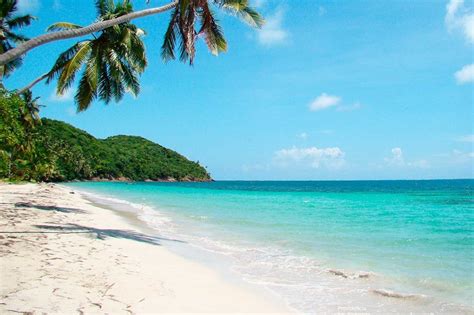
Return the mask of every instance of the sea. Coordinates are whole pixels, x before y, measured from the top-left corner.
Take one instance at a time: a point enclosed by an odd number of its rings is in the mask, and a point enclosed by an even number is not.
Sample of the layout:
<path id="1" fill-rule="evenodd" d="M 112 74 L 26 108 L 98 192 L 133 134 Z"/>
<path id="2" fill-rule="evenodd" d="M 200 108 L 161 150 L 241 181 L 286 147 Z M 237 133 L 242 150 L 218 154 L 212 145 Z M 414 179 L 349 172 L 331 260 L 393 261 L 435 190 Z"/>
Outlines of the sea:
<path id="1" fill-rule="evenodd" d="M 249 283 L 267 290 L 283 301 L 293 310 L 304 313 L 441 313 L 474 314 L 474 179 L 460 180 L 347 181 L 219 181 L 203 183 L 99 182 L 66 183 L 68 187 L 81 191 L 94 202 L 134 213 L 143 225 L 158 235 L 183 241 L 176 250 L 182 253 L 199 251 L 201 257 L 216 257 L 208 260 L 217 261 L 222 258 L 223 269 Z"/>

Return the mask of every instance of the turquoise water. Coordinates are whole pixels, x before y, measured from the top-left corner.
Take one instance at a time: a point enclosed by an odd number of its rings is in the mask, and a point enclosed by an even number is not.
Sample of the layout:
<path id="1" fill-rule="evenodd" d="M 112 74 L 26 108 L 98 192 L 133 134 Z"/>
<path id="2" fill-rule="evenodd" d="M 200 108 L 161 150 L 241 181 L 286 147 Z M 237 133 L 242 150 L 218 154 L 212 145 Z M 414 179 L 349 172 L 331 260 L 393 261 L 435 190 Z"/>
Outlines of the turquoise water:
<path id="1" fill-rule="evenodd" d="M 232 259 L 231 269 L 248 281 L 266 286 L 284 298 L 289 305 L 301 311 L 399 311 L 474 312 L 474 180 L 440 180 L 436 181 L 361 181 L 309 182 L 239 182 L 223 181 L 208 183 L 73 183 L 68 186 L 128 201 L 134 204 L 142 219 L 161 233 L 180 237 L 191 245 L 226 255 Z"/>

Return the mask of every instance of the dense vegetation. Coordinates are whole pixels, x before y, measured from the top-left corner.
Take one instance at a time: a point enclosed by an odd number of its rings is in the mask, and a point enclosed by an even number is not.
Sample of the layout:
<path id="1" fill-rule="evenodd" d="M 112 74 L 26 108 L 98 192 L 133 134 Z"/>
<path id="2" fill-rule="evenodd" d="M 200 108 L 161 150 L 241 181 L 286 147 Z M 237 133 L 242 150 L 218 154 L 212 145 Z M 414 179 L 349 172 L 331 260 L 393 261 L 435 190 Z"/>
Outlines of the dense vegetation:
<path id="1" fill-rule="evenodd" d="M 103 140 L 95 138 L 89 134 L 66 123 L 44 118 L 40 120 L 31 109 L 24 97 L 4 92 L 0 93 L 0 177 L 21 180 L 53 181 L 99 179 L 140 180 L 187 180 L 200 181 L 209 180 L 210 176 L 204 168 L 197 163 L 188 160 L 178 153 L 140 137 L 130 136 L 114 136 Z"/>

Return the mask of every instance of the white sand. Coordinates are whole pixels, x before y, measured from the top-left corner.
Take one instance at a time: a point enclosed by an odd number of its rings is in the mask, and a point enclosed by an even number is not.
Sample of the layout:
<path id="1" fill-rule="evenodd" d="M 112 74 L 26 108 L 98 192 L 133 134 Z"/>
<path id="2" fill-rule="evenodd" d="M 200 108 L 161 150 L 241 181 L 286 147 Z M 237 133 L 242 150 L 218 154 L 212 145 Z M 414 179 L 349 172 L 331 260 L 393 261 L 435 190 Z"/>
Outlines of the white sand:
<path id="1" fill-rule="evenodd" d="M 163 241 L 138 232 L 131 223 L 113 211 L 94 206 L 77 193 L 71 194 L 67 187 L 49 184 L 34 184 L 12 185 L 0 183 L 0 313 L 124 313 L 205 312 L 288 312 L 285 306 L 263 293 L 226 281 L 218 273 L 203 265 L 183 258 L 169 251 Z"/>

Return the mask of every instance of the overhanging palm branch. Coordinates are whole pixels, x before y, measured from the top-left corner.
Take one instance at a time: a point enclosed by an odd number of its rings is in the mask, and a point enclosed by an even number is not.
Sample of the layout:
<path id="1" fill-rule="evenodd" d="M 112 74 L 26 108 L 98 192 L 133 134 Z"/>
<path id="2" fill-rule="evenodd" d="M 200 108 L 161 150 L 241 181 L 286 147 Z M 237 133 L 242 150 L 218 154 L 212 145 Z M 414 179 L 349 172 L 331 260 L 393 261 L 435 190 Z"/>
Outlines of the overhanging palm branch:
<path id="1" fill-rule="evenodd" d="M 195 53 L 195 44 L 196 40 L 199 36 L 203 36 L 207 46 L 211 52 L 216 55 L 227 50 L 227 45 L 221 29 L 210 5 L 213 4 L 219 8 L 236 15 L 254 27 L 261 27 L 264 22 L 263 18 L 253 9 L 249 5 L 247 0 L 179 0 L 178 4 L 173 10 L 164 39 L 161 55 L 165 61 L 171 60 L 176 58 L 175 51 L 179 49 L 179 57 L 181 61 L 188 62 L 193 65 Z"/>

